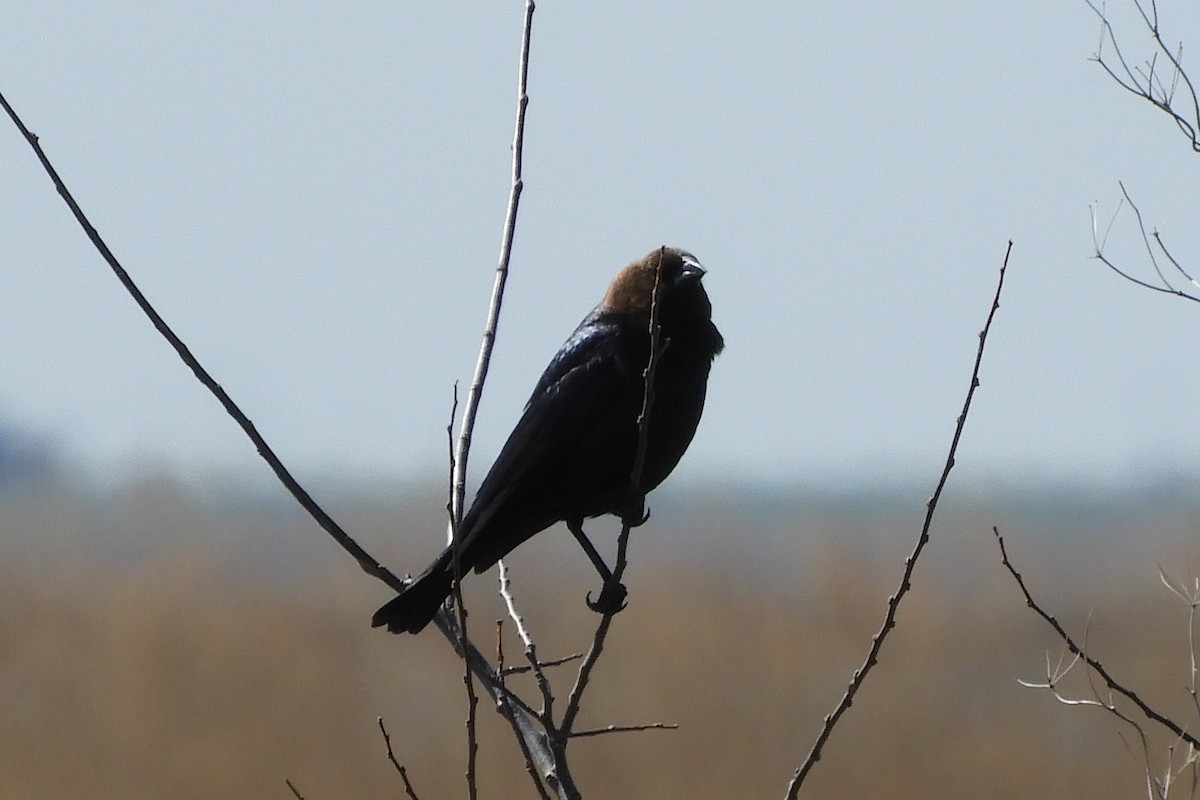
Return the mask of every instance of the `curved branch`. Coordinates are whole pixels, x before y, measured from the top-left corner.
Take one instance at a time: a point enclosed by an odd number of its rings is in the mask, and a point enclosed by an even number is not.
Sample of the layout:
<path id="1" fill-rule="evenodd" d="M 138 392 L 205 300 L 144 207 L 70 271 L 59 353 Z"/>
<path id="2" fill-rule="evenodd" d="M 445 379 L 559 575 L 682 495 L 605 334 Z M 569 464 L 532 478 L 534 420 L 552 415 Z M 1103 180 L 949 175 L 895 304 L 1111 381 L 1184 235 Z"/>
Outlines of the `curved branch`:
<path id="1" fill-rule="evenodd" d="M 31 147 L 80 226 L 123 286 L 158 331 L 197 378 L 221 404 L 243 431 L 283 485 L 318 524 L 353 557 L 364 571 L 397 591 L 403 589 L 404 583 L 363 549 L 321 508 L 284 465 L 247 416 L 191 352 L 187 346 L 155 309 L 117 259 L 76 201 L 40 145 L 38 137 L 28 129 L 1 92 L 0 103 Z"/>
<path id="2" fill-rule="evenodd" d="M 899 586 L 894 594 L 889 597 L 883 622 L 874 636 L 864 662 L 854 673 L 844 694 L 833 711 L 825 718 L 820 732 L 806 758 L 794 773 L 785 795 L 788 800 L 795 800 L 805 779 L 820 757 L 824 746 L 842 715 L 848 710 L 867 675 L 876 664 L 885 639 L 894 627 L 899 604 L 911 588 L 911 579 L 916 563 L 929 540 L 932 520 L 940 498 L 954 464 L 958 445 L 968 416 L 975 391 L 980 384 L 979 376 L 988 334 L 998 308 L 1012 246 L 1010 240 L 1001 267 L 994 297 L 984 325 L 979 334 L 979 342 L 967 393 L 951 442 L 941 475 L 927 506 L 924 522 L 915 547 L 906 559 Z"/>
<path id="3" fill-rule="evenodd" d="M 1078 644 L 1066 631 L 1057 619 L 1042 608 L 1031 595 L 1022 576 L 1010 562 L 1004 540 L 997 528 L 993 526 L 993 532 L 1000 548 L 1002 563 L 1014 579 L 1020 589 L 1028 607 L 1040 616 L 1055 632 L 1071 653 L 1084 661 L 1091 670 L 1101 678 L 1109 689 L 1124 697 L 1135 705 L 1146 717 L 1172 732 L 1175 736 L 1196 748 L 1200 748 L 1200 739 L 1172 720 L 1148 705 L 1137 693 L 1118 682 L 1101 663 L 1088 655 L 1084 647 Z"/>
<path id="4" fill-rule="evenodd" d="M 1158 231 L 1148 232 L 1141 212 L 1122 182 L 1118 182 L 1124 197 L 1106 228 L 1103 238 L 1099 234 L 1095 208 L 1091 212 L 1092 216 L 1093 256 L 1117 275 L 1143 288 L 1195 302 L 1200 302 L 1200 297 L 1189 293 L 1175 287 L 1159 263 L 1155 253 L 1155 245 L 1179 274 L 1189 283 L 1200 288 L 1200 285 L 1167 248 Z M 1113 262 L 1104 252 L 1107 242 L 1109 232 L 1121 208 L 1126 202 L 1133 210 L 1144 249 L 1153 269 L 1159 280 L 1157 284 L 1137 277 Z"/>
<path id="5" fill-rule="evenodd" d="M 1182 65 L 1182 44 L 1175 50 L 1167 46 L 1161 35 L 1156 4 L 1152 0 L 1149 12 L 1142 0 L 1133 0 L 1133 4 L 1156 45 L 1157 51 L 1145 62 L 1145 66 L 1132 67 L 1121 49 L 1103 4 L 1099 7 L 1090 0 L 1085 1 L 1101 22 L 1100 41 L 1091 59 L 1099 64 L 1114 82 L 1127 91 L 1144 99 L 1169 116 L 1187 138 L 1193 151 L 1200 153 L 1200 103 L 1195 86 Z M 1181 82 L 1190 97 L 1190 118 L 1177 111 L 1176 94 Z M 1157 61 L 1160 52 L 1170 64 L 1171 79 L 1169 89 L 1157 73 Z M 1117 68 L 1106 59 L 1103 51 L 1105 42 L 1109 42 L 1115 54 Z"/>

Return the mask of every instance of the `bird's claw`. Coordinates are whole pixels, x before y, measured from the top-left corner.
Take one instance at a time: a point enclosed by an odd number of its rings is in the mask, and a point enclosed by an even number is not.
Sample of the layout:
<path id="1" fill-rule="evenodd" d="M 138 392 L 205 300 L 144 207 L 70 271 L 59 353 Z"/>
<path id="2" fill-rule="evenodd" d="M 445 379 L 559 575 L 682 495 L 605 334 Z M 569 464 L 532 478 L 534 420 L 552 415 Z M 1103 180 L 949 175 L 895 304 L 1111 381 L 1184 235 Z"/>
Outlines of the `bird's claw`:
<path id="1" fill-rule="evenodd" d="M 623 517 L 623 522 L 627 524 L 630 528 L 634 528 L 642 526 L 650 519 L 651 513 L 649 508 L 637 508 L 632 510 Z"/>
<path id="2" fill-rule="evenodd" d="M 586 597 L 586 603 L 591 610 L 597 613 L 605 615 L 612 615 L 618 613 L 626 607 L 627 588 L 619 581 L 611 580 L 604 584 L 597 599 L 593 601 L 590 591 Z"/>

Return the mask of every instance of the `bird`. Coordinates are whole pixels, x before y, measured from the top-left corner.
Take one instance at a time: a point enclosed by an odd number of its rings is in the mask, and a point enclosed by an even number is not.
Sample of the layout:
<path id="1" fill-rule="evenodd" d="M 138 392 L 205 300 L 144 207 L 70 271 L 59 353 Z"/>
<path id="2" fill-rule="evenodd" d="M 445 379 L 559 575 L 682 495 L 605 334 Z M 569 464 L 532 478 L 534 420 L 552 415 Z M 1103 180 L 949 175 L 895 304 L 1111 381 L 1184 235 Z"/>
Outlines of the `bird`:
<path id="1" fill-rule="evenodd" d="M 583 520 L 612 513 L 629 520 L 633 501 L 639 514 L 644 495 L 659 485 L 677 465 L 694 436 L 703 411 L 711 365 L 725 343 L 712 318 L 712 305 L 701 281 L 706 272 L 694 255 L 680 248 L 659 247 L 623 267 L 612 280 L 599 304 L 587 315 L 553 357 L 539 379 L 523 411 L 456 530 L 460 575 L 484 572 L 525 540 L 561 521 L 566 523 L 606 583 L 599 599 L 623 608 L 624 587 L 611 584 L 612 573 L 583 533 Z M 447 546 L 421 574 L 373 615 L 372 626 L 417 634 L 431 621 L 451 593 L 454 579 L 454 546 Z M 632 486 L 651 345 L 658 344 L 645 429 L 645 446 L 636 494 Z M 658 327 L 657 338 L 651 334 L 652 309 Z"/>

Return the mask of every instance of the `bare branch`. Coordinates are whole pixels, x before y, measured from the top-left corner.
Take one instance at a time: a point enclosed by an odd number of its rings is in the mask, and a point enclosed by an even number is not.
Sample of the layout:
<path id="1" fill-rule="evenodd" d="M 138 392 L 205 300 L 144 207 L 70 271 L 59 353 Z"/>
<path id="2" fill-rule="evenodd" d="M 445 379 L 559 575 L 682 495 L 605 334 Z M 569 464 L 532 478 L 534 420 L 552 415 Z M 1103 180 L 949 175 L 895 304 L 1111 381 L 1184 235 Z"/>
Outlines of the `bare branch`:
<path id="1" fill-rule="evenodd" d="M 611 733 L 645 731 L 650 730 L 677 730 L 680 725 L 672 723 L 650 723 L 638 725 L 609 725 L 602 728 L 590 729 L 570 733 L 570 738 L 592 737 Z"/>
<path id="2" fill-rule="evenodd" d="M 477 717 L 478 697 L 475 691 L 474 678 L 470 666 L 465 662 L 463 679 L 468 701 L 467 717 L 464 722 L 467 738 L 467 765 L 465 776 L 470 800 L 476 800 L 478 796 L 477 773 L 478 740 L 477 729 Z M 461 601 L 461 588 L 457 588 L 458 601 L 457 606 L 460 625 L 459 634 L 462 639 L 462 645 L 465 650 L 466 630 L 465 624 L 467 612 Z M 456 586 L 460 582 L 456 578 Z"/>
<path id="3" fill-rule="evenodd" d="M 526 647 L 532 646 L 532 640 L 521 616 L 516 608 L 515 601 L 511 591 L 511 582 L 506 564 L 502 558 L 497 563 L 498 568 L 499 592 L 504 601 L 510 618 L 514 623 L 519 637 Z M 502 674 L 511 671 L 511 667 L 509 670 L 502 670 Z"/>
<path id="4" fill-rule="evenodd" d="M 1159 249 L 1170 262 L 1175 269 L 1193 286 L 1200 290 L 1200 281 L 1198 281 L 1187 271 L 1181 266 L 1177 260 L 1168 249 L 1162 239 L 1160 232 L 1155 229 L 1151 235 Z"/>
<path id="5" fill-rule="evenodd" d="M 914 549 L 906 559 L 899 587 L 889 598 L 883 622 L 873 637 L 867 656 L 861 666 L 855 671 L 845 692 L 832 713 L 825 717 L 820 733 L 802 764 L 795 771 L 786 791 L 787 800 L 795 800 L 805 779 L 820 757 L 822 750 L 838 721 L 851 705 L 866 676 L 876 664 L 885 639 L 894 627 L 899 604 L 911 587 L 911 578 L 917 561 L 930 538 L 929 534 L 935 510 L 954 464 L 958 446 L 970 409 L 974 393 L 980 384 L 979 377 L 988 334 L 998 308 L 1012 246 L 1010 240 L 1000 270 L 994 297 L 983 327 L 978 336 L 979 342 L 966 396 L 937 485 L 927 504 L 925 519 Z"/>
<path id="6" fill-rule="evenodd" d="M 0 103 L 31 147 L 74 217 L 122 285 L 154 326 L 201 383 L 212 393 L 251 441 L 283 485 L 318 524 L 353 557 L 366 573 L 382 581 L 397 592 L 403 589 L 404 582 L 374 559 L 320 507 L 287 469 L 250 420 L 222 387 L 201 364 L 186 345 L 159 314 L 123 267 L 80 207 L 41 147 L 37 136 L 28 129 L 1 92 Z"/>
<path id="7" fill-rule="evenodd" d="M 507 706 L 507 702 L 503 701 L 498 706 L 498 711 L 510 723 L 523 758 L 526 770 L 541 800 L 551 800 L 543 784 L 542 775 L 539 771 L 539 761 L 545 762 L 549 755 L 541 759 L 534 756 L 535 751 L 531 749 L 530 742 L 524 731 L 517 723 L 518 718 Z M 545 741 L 544 737 L 540 737 L 540 741 Z M 540 756 L 542 751 L 538 750 Z"/>
<path id="8" fill-rule="evenodd" d="M 524 652 L 529 665 L 526 669 L 533 671 L 542 699 L 542 709 L 539 715 L 543 722 L 552 724 L 554 698 L 550 682 L 542 669 L 543 665 L 537 655 L 536 645 L 515 606 L 515 601 L 511 592 L 511 586 L 507 566 L 501 559 L 498 563 L 499 570 L 500 592 L 504 600 L 510 617 L 514 622 L 524 647 Z M 512 670 L 507 671 L 501 670 L 501 676 L 511 674 Z"/>
<path id="9" fill-rule="evenodd" d="M 1012 576 L 1020 589 L 1027 605 L 1050 626 L 1064 643 L 1071 653 L 1081 658 L 1091 670 L 1103 680 L 1106 687 L 1134 704 L 1145 717 L 1157 723 L 1171 732 L 1180 739 L 1195 747 L 1200 747 L 1200 739 L 1188 732 L 1183 727 L 1151 707 L 1134 692 L 1116 680 L 1101 663 L 1087 654 L 1084 647 L 1076 642 L 1066 631 L 1056 618 L 1043 609 L 1031 595 L 1021 574 L 1012 564 L 1009 558 L 1004 539 L 994 526 L 993 531 L 1001 552 L 1002 563 Z"/>
<path id="10" fill-rule="evenodd" d="M 355 558 L 363 570 L 400 593 L 407 583 L 376 561 L 325 513 L 289 472 L 243 412 L 191 352 L 144 296 L 80 207 L 41 147 L 37 136 L 28 129 L 2 93 L 0 103 L 25 138 L 86 235 L 139 307 L 199 380 L 212 393 L 241 428 L 286 488 L 327 533 Z M 467 662 L 471 674 L 488 690 L 500 712 L 510 722 L 528 759 L 560 798 L 578 797 L 564 765 L 557 765 L 544 732 L 539 729 L 531 709 L 506 689 L 490 663 L 461 633 L 461 622 L 442 611 L 433 622 Z M 526 0 L 520 62 L 518 111 L 514 139 L 513 179 L 503 237 L 494 298 L 485 335 L 485 350 L 490 354 L 512 244 L 521 187 L 521 157 L 527 93 L 528 62 L 534 1 Z M 471 429 L 487 367 L 487 357 L 480 358 L 463 422 L 465 436 L 460 442 L 460 458 L 455 462 L 457 503 L 451 501 L 451 509 L 460 515 Z M 289 782 L 294 795 L 301 796 Z M 539 784 L 539 794 L 547 796 Z"/>
<path id="11" fill-rule="evenodd" d="M 492 296 L 479 356 L 468 396 L 460 431 L 454 486 L 455 517 L 462 518 L 469 453 L 475 421 L 489 367 L 496 336 L 513 244 L 520 198 L 523 188 L 522 169 L 524 130 L 528 99 L 527 86 L 532 20 L 535 7 L 534 0 L 526 0 L 519 64 L 517 109 L 512 148 L 511 184 Z"/>
<path id="12" fill-rule="evenodd" d="M 1162 37 L 1156 4 L 1151 0 L 1148 10 L 1143 0 L 1133 0 L 1133 4 L 1152 38 L 1156 49 L 1143 63 L 1133 67 L 1119 45 L 1105 6 L 1087 0 L 1087 4 L 1101 22 L 1100 40 L 1092 57 L 1116 84 L 1127 91 L 1142 98 L 1167 115 L 1187 138 L 1193 151 L 1200 152 L 1200 100 L 1189 76 L 1182 66 L 1183 50 L 1182 43 L 1170 47 Z M 1170 67 L 1169 89 L 1162 79 L 1158 64 L 1159 56 L 1164 56 Z M 1180 85 L 1186 90 L 1187 97 L 1180 102 L 1190 107 L 1181 112 L 1177 98 Z M 1115 58 L 1109 59 L 1105 54 L 1105 43 L 1110 45 Z"/>
<path id="13" fill-rule="evenodd" d="M 1200 302 L 1200 295 L 1194 295 L 1177 288 L 1159 263 L 1156 250 L 1169 261 L 1171 267 L 1189 283 L 1200 289 L 1200 285 L 1167 249 L 1158 231 L 1148 232 L 1141 211 L 1132 199 L 1123 182 L 1119 182 L 1123 197 L 1106 228 L 1103 237 L 1099 236 L 1095 207 L 1091 212 L 1092 220 L 1093 256 L 1111 270 L 1126 280 L 1153 291 L 1171 295 L 1195 302 Z M 1105 253 L 1108 237 L 1121 209 L 1126 203 L 1133 210 L 1144 249 L 1159 282 L 1153 283 L 1139 278 L 1116 264 Z"/>
<path id="14" fill-rule="evenodd" d="M 556 763 L 538 714 L 518 696 L 509 690 L 490 662 L 471 642 L 467 640 L 465 655 L 474 676 L 489 693 L 498 711 L 512 727 L 522 749 L 533 762 L 538 772 L 560 799 L 569 797 L 560 784 Z M 444 637 L 458 648 L 457 618 L 442 611 L 432 620 Z"/>
<path id="15" fill-rule="evenodd" d="M 644 495 L 640 490 L 641 479 L 648 439 L 649 412 L 654 400 L 653 387 L 659 359 L 667 343 L 661 342 L 659 319 L 662 274 L 665 248 L 659 249 L 650 309 L 649 331 L 650 341 L 647 363 L 643 373 L 644 387 L 641 409 L 637 420 L 638 439 L 634 462 L 631 472 L 629 498 L 618 538 L 618 550 L 611 576 L 602 592 L 619 585 L 627 564 L 627 547 L 632 528 L 645 521 L 644 506 Z M 615 613 L 621 609 L 619 605 L 606 608 L 594 634 L 592 644 L 580 667 L 568 699 L 560 728 L 562 736 L 560 743 L 563 753 L 580 708 L 583 694 L 602 651 Z"/>
<path id="16" fill-rule="evenodd" d="M 548 667 L 559 666 L 582 659 L 585 654 L 581 652 L 558 658 L 538 661 L 538 666 L 543 668 Z M 523 665 L 508 666 L 500 673 L 504 676 L 527 673 L 531 671 L 531 667 Z"/>
<path id="17" fill-rule="evenodd" d="M 1169 578 L 1161 567 L 1159 569 L 1160 579 L 1171 592 L 1189 606 L 1188 629 L 1189 680 L 1187 689 L 1198 717 L 1200 717 L 1200 696 L 1197 683 L 1199 675 L 1197 652 L 1197 611 L 1200 606 L 1200 577 L 1193 577 L 1190 588 L 1181 580 L 1176 581 Z"/>
<path id="18" fill-rule="evenodd" d="M 1189 76 L 1182 66 L 1183 45 L 1168 46 L 1161 34 L 1157 5 L 1153 0 L 1132 0 L 1133 5 L 1153 40 L 1155 49 L 1143 63 L 1134 67 L 1120 47 L 1105 5 L 1086 0 L 1087 4 L 1100 21 L 1100 35 L 1096 50 L 1092 57 L 1118 86 L 1148 102 L 1169 116 L 1188 139 L 1193 152 L 1200 152 L 1200 99 Z M 1092 213 L 1094 256 L 1119 276 L 1144 288 L 1198 302 L 1200 296 L 1178 289 L 1160 266 L 1156 252 L 1166 258 L 1170 265 L 1192 286 L 1200 290 L 1200 285 L 1168 250 L 1158 232 L 1148 232 L 1140 211 L 1122 184 L 1122 193 L 1134 211 L 1145 251 L 1157 276 L 1157 282 L 1145 280 L 1116 265 L 1105 253 L 1108 230 L 1102 239 L 1098 237 L 1094 209 Z M 1169 77 L 1164 81 L 1160 58 L 1165 62 Z M 1120 211 L 1120 205 L 1109 224 L 1109 230 Z M 1180 97 L 1180 87 L 1186 90 L 1184 99 Z M 1187 110 L 1181 112 L 1180 105 L 1189 106 Z"/>
<path id="19" fill-rule="evenodd" d="M 457 535 L 459 517 L 456 513 L 454 483 L 456 471 L 456 455 L 453 436 L 453 422 L 458 404 L 458 389 L 456 381 L 454 387 L 450 421 L 446 429 L 448 442 L 450 477 L 447 507 L 452 553 L 452 595 L 457 626 L 456 649 L 461 655 L 466 653 L 469 640 L 467 623 L 468 613 L 463 597 L 461 583 L 462 573 L 459 549 L 460 541 Z M 475 689 L 472 667 L 469 661 L 463 658 L 463 682 L 467 698 L 468 708 L 465 726 L 467 741 L 467 766 L 465 774 L 470 800 L 476 800 L 478 795 L 476 766 L 478 751 L 477 718 L 478 698 Z"/>
<path id="20" fill-rule="evenodd" d="M 514 733 L 523 757 L 525 768 L 541 798 L 549 800 L 533 759 L 528 747 L 521 735 L 519 729 L 514 727 Z M 505 668 L 503 619 L 498 619 L 496 623 L 496 641 L 497 659 L 496 674 L 502 686 L 509 670 Z"/>
<path id="21" fill-rule="evenodd" d="M 499 259 L 480 351 L 463 415 L 457 447 L 452 454 L 450 517 L 447 536 L 454 553 L 454 597 L 458 615 L 457 633 L 459 637 L 456 649 L 465 656 L 468 649 L 466 611 L 462 599 L 457 530 L 463 514 L 468 460 L 473 431 L 496 337 L 509 268 L 521 193 L 523 188 L 522 167 L 524 127 L 528 103 L 527 82 L 533 12 L 535 8 L 534 0 L 526 0 L 518 72 L 518 98 L 512 150 L 511 186 L 507 206 Z M 474 691 L 471 665 L 465 665 L 464 682 L 468 698 L 468 716 L 466 722 L 468 742 L 468 765 L 466 777 L 469 797 L 473 800 L 477 797 L 476 760 L 478 745 L 476 726 L 477 697 Z M 520 737 L 522 748 L 526 750 L 536 744 Z M 510 703 L 504 699 L 497 707 L 502 710 L 510 707 Z M 506 698 L 507 692 L 500 686 L 500 696 Z"/>
<path id="22" fill-rule="evenodd" d="M 511 256 L 523 183 L 522 166 L 525 121 L 528 102 L 528 73 L 534 1 L 526 0 L 524 12 L 518 70 L 517 109 L 513 135 L 511 181 L 498 264 L 481 347 L 463 415 L 457 446 L 453 455 L 448 539 L 451 545 L 457 545 L 457 526 L 464 511 L 466 476 L 473 430 L 495 342 Z M 562 798 L 577 796 L 565 765 L 558 763 L 546 736 L 533 721 L 540 716 L 504 686 L 503 677 L 470 642 L 466 635 L 465 611 L 462 607 L 459 569 L 456 558 L 455 598 L 460 617 L 456 620 L 442 611 L 433 620 L 467 663 L 466 681 L 471 708 L 468 724 L 469 738 L 473 740 L 474 699 L 470 678 L 472 674 L 482 682 L 491 695 L 499 712 L 510 723 L 526 761 L 527 768 L 540 796 L 548 799 L 543 780 Z M 468 788 L 473 798 L 476 792 L 473 751 L 468 770 Z"/>
<path id="23" fill-rule="evenodd" d="M 1085 655 L 1088 650 L 1086 640 L 1090 622 L 1090 617 L 1083 642 L 1075 653 L 1065 641 L 1057 665 L 1052 668 L 1047 654 L 1046 681 L 1040 683 L 1018 680 L 1019 684 L 1028 688 L 1048 690 L 1059 704 L 1075 707 L 1089 707 L 1104 711 L 1132 730 L 1137 739 L 1136 746 L 1128 740 L 1125 732 L 1118 730 L 1118 735 L 1128 751 L 1141 763 L 1147 796 L 1152 800 L 1167 800 L 1177 779 L 1186 772 L 1191 772 L 1192 788 L 1190 795 L 1194 797 L 1198 778 L 1196 763 L 1198 751 L 1184 740 L 1177 738 L 1167 748 L 1166 757 L 1160 773 L 1156 772 L 1148 735 L 1140 723 L 1117 705 L 1113 688 L 1099 686 L 1096 681 L 1096 673 L 1090 669 Z M 1058 686 L 1078 663 L 1085 663 L 1085 679 L 1091 693 L 1091 698 L 1077 698 L 1066 695 Z M 1160 568 L 1160 578 L 1170 591 L 1191 604 L 1193 599 L 1181 583 L 1172 582 Z M 1177 757 L 1176 749 L 1180 743 L 1189 744 L 1181 759 Z M 1195 605 L 1191 607 L 1193 613 L 1189 619 L 1189 644 L 1191 639 Z M 1193 654 L 1191 677 L 1193 688 L 1195 680 L 1195 663 Z M 1001 540 L 1002 553 L 1005 546 Z"/>
<path id="24" fill-rule="evenodd" d="M 382 717 L 377 717 L 377 724 L 383 737 L 386 748 L 386 755 L 389 761 L 398 773 L 402 781 L 407 797 L 411 800 L 420 800 L 414 789 L 408 777 L 406 769 L 397 759 L 394 753 L 391 742 L 390 736 L 387 730 Z"/>

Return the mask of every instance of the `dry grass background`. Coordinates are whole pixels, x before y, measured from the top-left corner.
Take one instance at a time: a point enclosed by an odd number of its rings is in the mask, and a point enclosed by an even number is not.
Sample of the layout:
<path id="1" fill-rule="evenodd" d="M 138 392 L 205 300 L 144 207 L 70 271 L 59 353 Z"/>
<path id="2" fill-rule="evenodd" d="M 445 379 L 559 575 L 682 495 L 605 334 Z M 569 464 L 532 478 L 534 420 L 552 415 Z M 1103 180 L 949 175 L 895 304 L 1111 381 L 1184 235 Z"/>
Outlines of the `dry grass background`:
<path id="1" fill-rule="evenodd" d="M 403 797 L 374 722 L 382 715 L 423 799 L 463 796 L 465 706 L 457 662 L 435 632 L 404 639 L 369 629 L 366 620 L 387 591 L 363 575 L 306 520 L 286 504 L 194 492 L 167 479 L 154 478 L 92 495 L 59 486 L 0 494 L 0 798 L 289 798 L 285 776 L 309 799 Z M 1060 652 L 1002 571 L 989 528 L 1000 525 L 1035 591 L 1077 631 L 1093 613 L 1089 643 L 1116 674 L 1133 680 L 1146 697 L 1188 722 L 1186 608 L 1157 584 L 1156 564 L 1182 575 L 1195 575 L 1196 506 L 1152 501 L 1132 506 L 1099 498 L 1080 504 L 1014 504 L 976 495 L 959 499 L 943 517 L 882 662 L 831 741 L 802 796 L 816 798 L 1144 797 L 1142 767 L 1122 742 L 1112 719 L 1094 710 L 1068 709 L 1015 681 L 1042 678 L 1045 654 Z M 630 608 L 622 614 L 585 706 L 585 724 L 675 722 L 681 730 L 611 735 L 575 742 L 575 773 L 587 797 L 777 798 L 863 655 L 919 525 L 922 499 L 820 501 L 700 492 L 669 495 L 652 504 L 655 517 L 635 535 Z M 548 536 L 512 559 L 516 586 L 545 657 L 583 649 L 591 616 L 581 601 L 594 580 L 567 537 Z M 391 503 L 343 493 L 330 508 L 366 546 L 397 569 L 417 570 L 438 545 L 440 496 L 434 490 Z M 482 709 L 481 787 L 486 798 L 531 797 L 510 732 L 484 705 Z M 488 578 L 470 584 L 475 631 L 490 642 L 498 609 Z"/>

